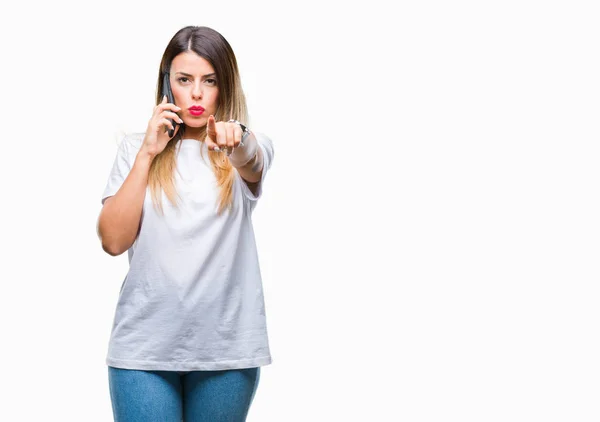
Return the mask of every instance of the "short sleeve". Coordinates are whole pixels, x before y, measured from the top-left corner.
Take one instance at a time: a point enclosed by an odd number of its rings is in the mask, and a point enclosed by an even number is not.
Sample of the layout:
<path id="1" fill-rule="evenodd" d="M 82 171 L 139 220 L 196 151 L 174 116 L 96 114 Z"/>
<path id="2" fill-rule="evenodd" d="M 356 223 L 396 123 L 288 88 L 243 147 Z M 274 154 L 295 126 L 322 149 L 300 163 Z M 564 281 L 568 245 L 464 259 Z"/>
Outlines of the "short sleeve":
<path id="1" fill-rule="evenodd" d="M 274 148 L 272 140 L 264 134 L 256 132 L 253 132 L 257 140 L 259 148 L 261 148 L 263 157 L 263 167 L 261 179 L 258 185 L 256 195 L 254 195 L 242 178 L 239 176 L 243 192 L 246 198 L 255 204 L 258 199 L 262 196 L 263 187 L 266 176 L 272 164 L 274 156 Z"/>
<path id="2" fill-rule="evenodd" d="M 109 197 L 117 193 L 130 171 L 132 167 L 130 152 L 131 148 L 130 141 L 126 136 L 121 142 L 118 147 L 115 159 L 103 193 L 101 202 L 103 206 L 105 201 Z"/>

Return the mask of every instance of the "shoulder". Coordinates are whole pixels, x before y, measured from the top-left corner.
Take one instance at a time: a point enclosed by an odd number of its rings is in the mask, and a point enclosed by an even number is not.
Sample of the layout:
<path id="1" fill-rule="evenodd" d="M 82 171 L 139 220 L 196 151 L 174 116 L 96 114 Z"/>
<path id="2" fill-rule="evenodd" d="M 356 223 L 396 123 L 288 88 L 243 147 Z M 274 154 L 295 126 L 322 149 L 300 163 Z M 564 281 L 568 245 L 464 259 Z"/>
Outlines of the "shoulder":
<path id="1" fill-rule="evenodd" d="M 141 147 L 144 139 L 145 133 L 126 133 L 122 138 L 118 146 L 118 154 L 131 166 L 135 160 L 135 158 Z"/>
<path id="2" fill-rule="evenodd" d="M 121 147 L 126 151 L 128 151 L 137 153 L 141 147 L 145 134 L 140 132 L 134 132 L 130 133 L 126 133 L 121 143 Z"/>
<path id="3" fill-rule="evenodd" d="M 116 162 L 131 169 L 143 142 L 145 134 L 143 133 L 126 133 L 121 135 L 120 140 L 117 145 Z"/>

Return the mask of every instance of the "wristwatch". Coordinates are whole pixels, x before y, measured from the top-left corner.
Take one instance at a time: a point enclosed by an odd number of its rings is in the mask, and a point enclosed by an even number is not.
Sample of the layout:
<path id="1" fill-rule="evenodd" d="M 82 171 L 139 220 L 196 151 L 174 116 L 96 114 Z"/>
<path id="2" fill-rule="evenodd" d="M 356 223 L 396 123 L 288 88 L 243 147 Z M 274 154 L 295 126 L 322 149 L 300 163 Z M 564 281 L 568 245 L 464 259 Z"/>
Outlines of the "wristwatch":
<path id="1" fill-rule="evenodd" d="M 232 119 L 227 122 L 229 123 L 236 123 L 241 127 L 242 131 L 243 131 L 241 140 L 239 146 L 244 146 L 244 142 L 247 137 L 250 133 L 250 130 L 244 125 L 240 122 L 234 119 Z"/>

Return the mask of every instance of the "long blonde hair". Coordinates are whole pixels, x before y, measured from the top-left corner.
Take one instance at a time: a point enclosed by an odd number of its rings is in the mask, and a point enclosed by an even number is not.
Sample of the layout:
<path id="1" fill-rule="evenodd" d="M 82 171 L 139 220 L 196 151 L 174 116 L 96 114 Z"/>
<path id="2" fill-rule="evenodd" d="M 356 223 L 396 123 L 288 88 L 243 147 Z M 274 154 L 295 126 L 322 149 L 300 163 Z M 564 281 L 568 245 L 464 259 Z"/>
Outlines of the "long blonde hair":
<path id="1" fill-rule="evenodd" d="M 170 71 L 172 60 L 179 54 L 186 51 L 192 51 L 207 60 L 215 70 L 219 90 L 218 105 L 215 115 L 215 121 L 226 121 L 232 118 L 248 124 L 248 115 L 246 101 L 242 88 L 236 58 L 230 45 L 220 33 L 208 27 L 188 26 L 179 30 L 170 41 L 165 50 L 160 65 L 157 85 L 156 100 L 157 106 L 162 100 L 163 76 Z M 174 181 L 174 174 L 176 167 L 176 143 L 185 136 L 185 125 L 181 124 L 177 133 L 168 143 L 164 150 L 154 158 L 149 171 L 148 184 L 151 190 L 153 205 L 164 215 L 161 197 L 161 189 L 173 205 L 178 208 L 175 196 L 180 198 L 175 188 Z M 209 151 L 208 156 L 220 190 L 218 211 L 219 215 L 227 208 L 231 208 L 233 201 L 234 170 L 225 153 Z M 202 140 L 206 137 L 206 127 L 203 127 L 200 135 Z"/>

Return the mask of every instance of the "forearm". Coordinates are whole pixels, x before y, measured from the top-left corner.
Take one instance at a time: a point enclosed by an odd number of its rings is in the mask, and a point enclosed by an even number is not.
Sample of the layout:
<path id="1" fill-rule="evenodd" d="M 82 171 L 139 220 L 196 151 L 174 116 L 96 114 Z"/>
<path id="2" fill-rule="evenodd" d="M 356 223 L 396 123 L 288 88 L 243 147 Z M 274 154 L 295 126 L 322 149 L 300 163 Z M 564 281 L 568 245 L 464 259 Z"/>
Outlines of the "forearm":
<path id="1" fill-rule="evenodd" d="M 116 194 L 106 200 L 103 207 L 98 220 L 98 235 L 101 241 L 103 249 L 109 254 L 114 256 L 119 255 L 126 251 L 135 241 L 139 228 L 148 180 L 149 170 L 153 157 L 141 149 L 137 155 L 132 169 Z"/>
<path id="2" fill-rule="evenodd" d="M 243 147 L 235 149 L 229 157 L 231 164 L 236 168 L 243 179 L 251 183 L 260 181 L 263 167 L 263 157 L 261 148 L 258 145 L 258 141 L 252 132 L 247 138 Z"/>

